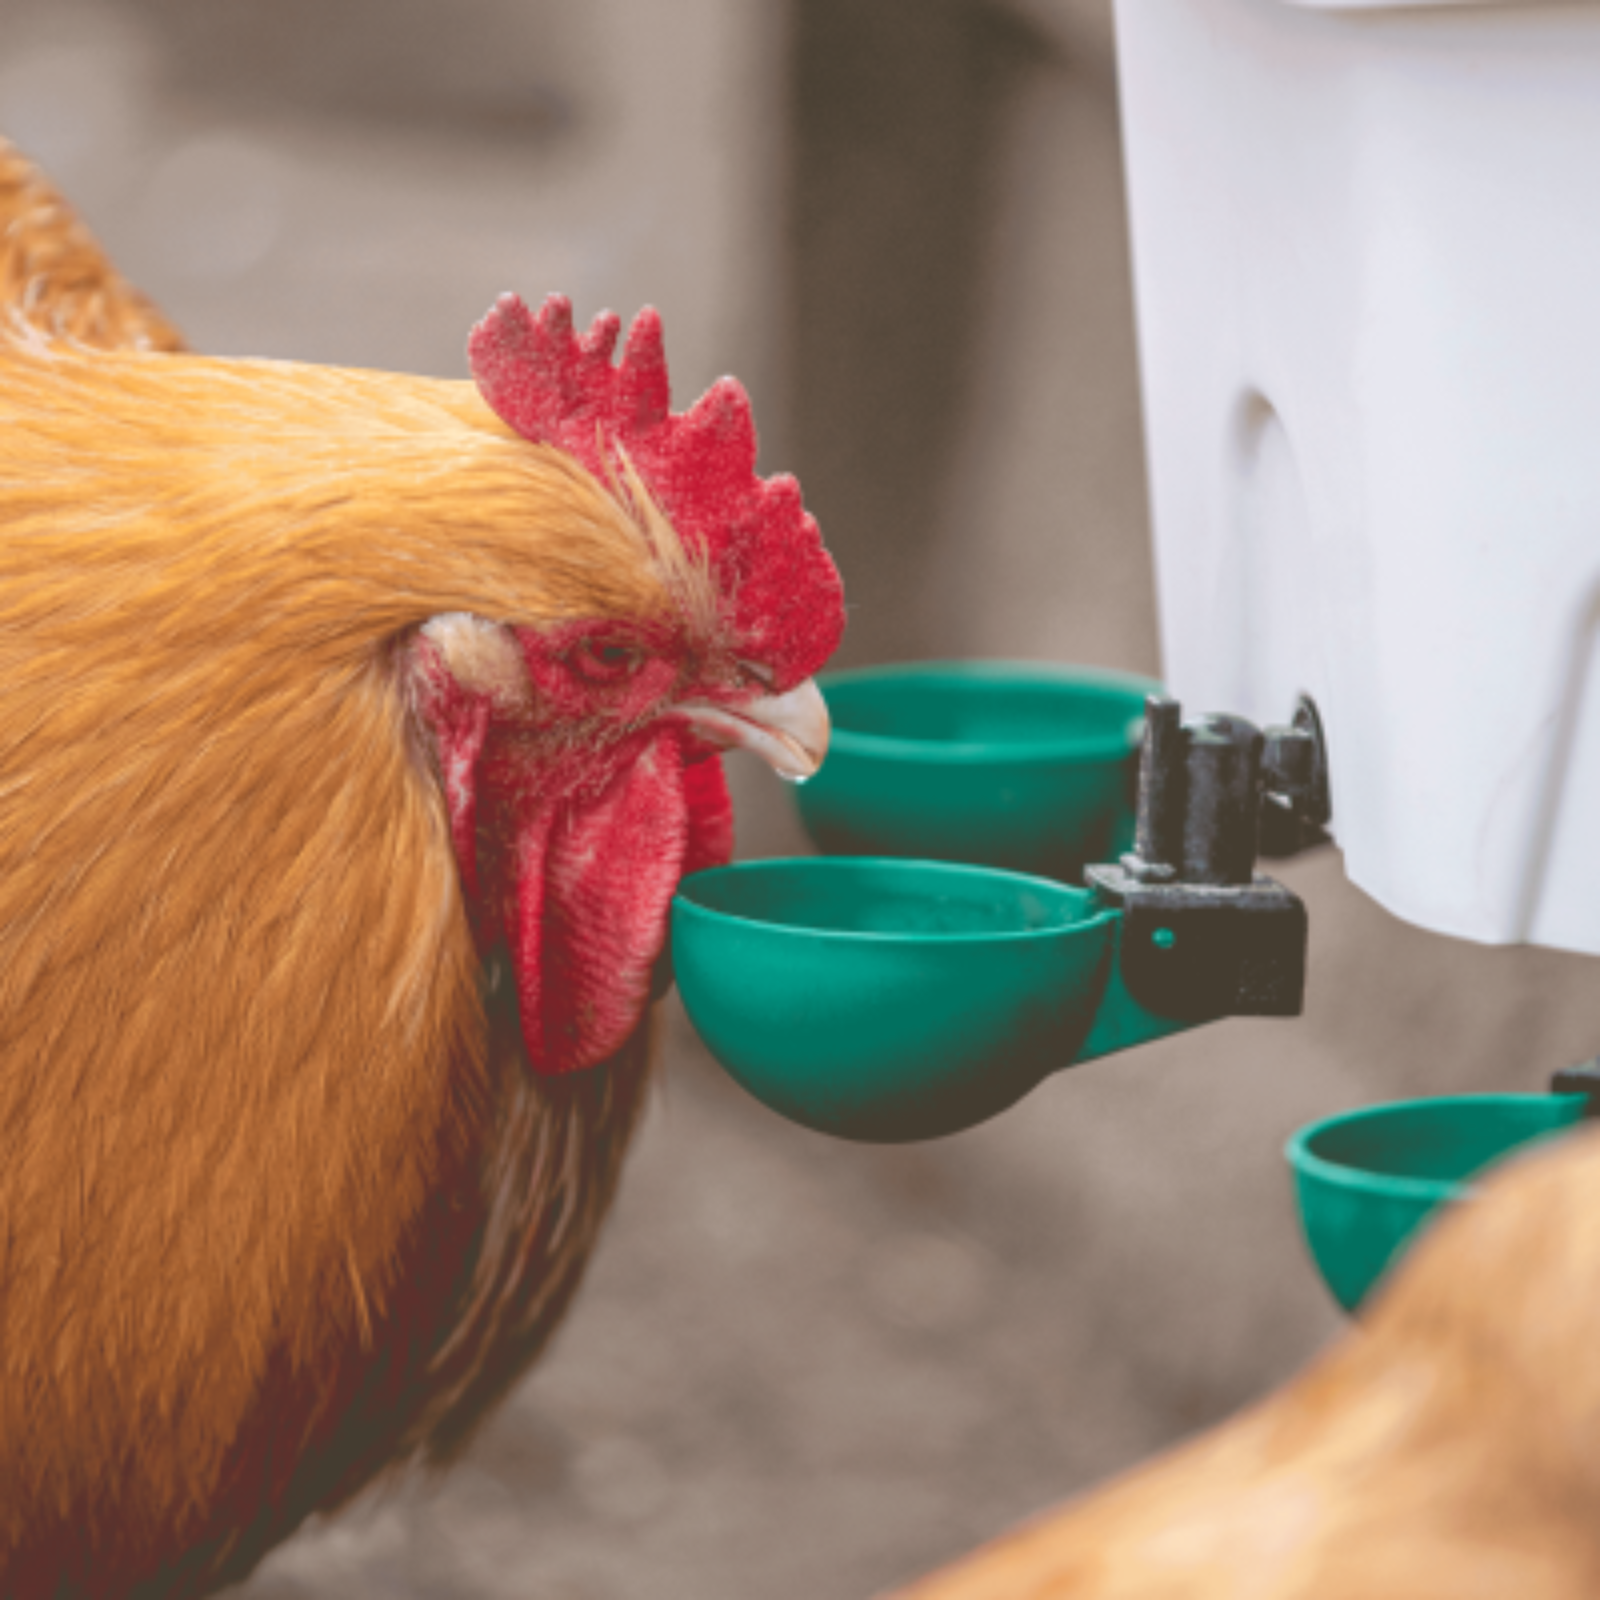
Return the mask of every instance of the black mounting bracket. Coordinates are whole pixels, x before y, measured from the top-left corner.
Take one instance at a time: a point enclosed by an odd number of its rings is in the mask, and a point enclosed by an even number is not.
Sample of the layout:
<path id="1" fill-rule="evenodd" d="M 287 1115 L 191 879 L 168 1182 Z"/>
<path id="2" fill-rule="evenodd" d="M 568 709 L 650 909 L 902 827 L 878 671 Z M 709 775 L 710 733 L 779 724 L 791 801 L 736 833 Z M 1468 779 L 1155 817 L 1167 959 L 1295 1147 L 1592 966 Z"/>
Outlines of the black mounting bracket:
<path id="1" fill-rule="evenodd" d="M 1555 1072 L 1550 1079 L 1550 1091 L 1555 1094 L 1580 1094 L 1586 1097 L 1586 1106 L 1583 1114 L 1586 1119 L 1600 1117 L 1600 1056 Z"/>
<path id="2" fill-rule="evenodd" d="M 1302 1013 L 1308 928 L 1306 908 L 1298 896 L 1266 875 L 1255 875 L 1249 885 L 1228 887 L 1141 883 L 1119 866 L 1089 867 L 1088 880 L 1104 902 L 1121 907 L 1124 915 L 1121 948 L 1122 976 L 1131 996 L 1149 1011 L 1177 1020 L 1200 1023 L 1228 1016 L 1295 1016 Z"/>
<path id="3" fill-rule="evenodd" d="M 1319 711 L 1309 696 L 1300 695 L 1290 726 L 1264 730 L 1263 787 L 1258 850 L 1264 857 L 1283 858 L 1331 841 L 1326 827 L 1332 818 L 1326 740 Z"/>
<path id="4" fill-rule="evenodd" d="M 1326 748 L 1315 706 L 1303 696 L 1291 726 L 1259 730 L 1239 716 L 1207 715 L 1182 724 L 1178 701 L 1152 696 L 1148 702 L 1140 769 L 1135 849 L 1115 865 L 1090 866 L 1085 877 L 1102 901 L 1123 911 L 1121 968 L 1130 996 L 1152 1013 L 1196 1023 L 1226 1016 L 1294 1016 L 1302 1012 L 1308 923 L 1304 904 L 1293 892 L 1253 869 L 1266 833 L 1284 854 L 1324 838 L 1329 815 Z"/>

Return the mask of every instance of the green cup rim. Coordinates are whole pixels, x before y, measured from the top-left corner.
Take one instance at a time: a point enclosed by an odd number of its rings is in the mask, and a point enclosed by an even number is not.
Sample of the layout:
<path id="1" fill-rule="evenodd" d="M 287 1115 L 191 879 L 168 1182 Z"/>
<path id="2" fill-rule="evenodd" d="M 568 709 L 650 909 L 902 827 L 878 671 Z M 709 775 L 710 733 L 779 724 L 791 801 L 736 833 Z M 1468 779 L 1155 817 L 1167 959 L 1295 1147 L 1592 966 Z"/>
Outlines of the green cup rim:
<path id="1" fill-rule="evenodd" d="M 1106 906 L 1076 921 L 1051 927 L 1004 932 L 902 933 L 813 928 L 746 916 L 703 905 L 689 895 L 692 886 L 702 880 L 778 870 L 845 871 L 872 868 L 945 877 L 1008 881 L 1046 892 L 1052 898 L 1068 895 L 1079 901 L 1091 898 L 1093 892 L 1038 875 L 968 864 L 895 857 L 857 856 L 769 857 L 702 870 L 684 878 L 674 896 L 673 909 L 712 923 L 738 923 L 785 935 L 845 944 L 930 944 L 945 949 L 961 944 L 990 945 L 1050 939 L 1098 927 L 1121 913 Z"/>
<path id="2" fill-rule="evenodd" d="M 1137 725 L 1143 720 L 1142 706 L 1130 715 L 1128 731 L 1122 736 L 1080 734 L 1055 740 L 1017 742 L 915 740 L 888 735 L 861 733 L 835 725 L 830 738 L 830 754 L 851 754 L 914 764 L 975 765 L 992 764 L 1043 765 L 1065 761 L 1122 760 L 1138 747 Z M 947 679 L 952 682 L 1120 688 L 1144 697 L 1167 692 L 1159 681 L 1110 668 L 1069 666 L 1051 662 L 1000 660 L 979 661 L 939 660 L 847 669 L 819 675 L 817 682 L 824 692 L 833 684 Z"/>
<path id="3" fill-rule="evenodd" d="M 1330 1161 L 1315 1154 L 1309 1146 L 1319 1135 L 1331 1129 L 1420 1109 L 1442 1110 L 1463 1105 L 1479 1106 L 1545 1104 L 1555 1101 L 1570 1102 L 1574 1123 L 1579 1119 L 1586 1097 L 1580 1094 L 1518 1093 L 1483 1093 L 1439 1096 L 1388 1102 L 1334 1114 L 1300 1128 L 1285 1145 L 1285 1154 L 1292 1169 L 1302 1175 L 1359 1194 L 1421 1201 L 1442 1202 L 1472 1190 L 1472 1179 L 1436 1179 L 1383 1174 Z M 1546 1132 L 1554 1133 L 1567 1124 L 1556 1120 Z"/>

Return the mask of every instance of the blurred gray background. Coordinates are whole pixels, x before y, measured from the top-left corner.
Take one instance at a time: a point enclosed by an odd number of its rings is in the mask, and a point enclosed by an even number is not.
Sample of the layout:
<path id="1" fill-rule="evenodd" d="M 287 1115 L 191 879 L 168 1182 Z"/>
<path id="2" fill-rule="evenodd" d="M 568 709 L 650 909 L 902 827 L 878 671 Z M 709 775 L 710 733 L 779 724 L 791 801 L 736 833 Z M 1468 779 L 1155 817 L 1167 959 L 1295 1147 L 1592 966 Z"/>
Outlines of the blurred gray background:
<path id="1" fill-rule="evenodd" d="M 581 316 L 653 302 L 663 310 L 680 404 L 729 369 L 753 392 L 767 470 L 796 469 L 845 573 L 852 609 L 845 661 L 1000 654 L 1157 671 L 1109 0 L 0 0 L 0 126 L 50 170 L 135 279 L 158 298 L 200 349 L 462 375 L 465 332 L 501 289 L 569 292 Z M 1300 1251 L 1279 1149 L 1300 1121 L 1363 1101 L 1450 1088 L 1539 1087 L 1550 1069 L 1600 1050 L 1600 984 L 1592 962 L 1545 952 L 1480 950 L 1403 927 L 1350 888 L 1331 850 L 1282 871 L 1312 908 L 1312 990 L 1303 1022 L 1224 1024 L 1064 1075 L 992 1125 L 928 1146 L 881 1150 L 834 1144 L 779 1122 L 719 1075 L 676 1014 L 664 1080 L 585 1293 L 556 1347 L 451 1478 L 383 1494 L 274 1555 L 244 1592 L 256 1599 L 789 1600 L 865 1596 L 909 1578 L 1229 1412 L 1301 1366 L 1340 1326 Z M 804 850 L 780 787 L 754 768 L 735 773 L 744 852 Z"/>

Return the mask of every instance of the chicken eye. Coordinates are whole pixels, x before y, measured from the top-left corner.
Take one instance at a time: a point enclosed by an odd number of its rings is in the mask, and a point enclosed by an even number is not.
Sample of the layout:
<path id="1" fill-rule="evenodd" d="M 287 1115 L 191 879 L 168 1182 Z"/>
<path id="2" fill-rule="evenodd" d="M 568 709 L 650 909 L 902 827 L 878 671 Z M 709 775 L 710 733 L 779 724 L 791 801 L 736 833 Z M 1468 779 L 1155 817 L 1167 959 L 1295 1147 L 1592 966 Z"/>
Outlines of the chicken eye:
<path id="1" fill-rule="evenodd" d="M 578 675 L 591 682 L 602 683 L 619 682 L 632 676 L 644 662 L 644 653 L 638 646 L 624 641 L 599 639 L 583 641 L 569 656 L 569 661 Z"/>

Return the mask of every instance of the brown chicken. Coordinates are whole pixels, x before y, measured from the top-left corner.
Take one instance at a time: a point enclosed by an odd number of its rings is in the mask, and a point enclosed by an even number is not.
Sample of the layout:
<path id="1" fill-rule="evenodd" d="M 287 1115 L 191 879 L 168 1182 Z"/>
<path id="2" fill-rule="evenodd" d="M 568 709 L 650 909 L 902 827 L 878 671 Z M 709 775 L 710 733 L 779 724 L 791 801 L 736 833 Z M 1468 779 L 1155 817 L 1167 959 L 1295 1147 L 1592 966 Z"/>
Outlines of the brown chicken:
<path id="1" fill-rule="evenodd" d="M 757 479 L 748 406 L 730 379 L 682 416 L 670 413 L 658 322 L 643 312 L 614 366 L 615 318 L 576 338 L 562 300 L 534 315 L 506 296 L 472 335 L 473 384 L 187 355 L 159 313 L 117 277 L 42 178 L 0 145 L 0 608 L 0 1129 L 0 1596 L 196 1595 L 242 1575 L 313 1510 L 342 1502 L 388 1465 L 447 1460 L 543 1345 L 572 1295 L 611 1197 L 650 1072 L 646 1014 L 660 983 L 668 903 L 681 874 L 728 857 L 732 817 L 718 752 L 742 745 L 793 776 L 812 771 L 826 743 L 827 720 L 810 677 L 835 647 L 844 621 L 838 579 L 791 479 Z"/>
<path id="2" fill-rule="evenodd" d="M 1337 1348 L 1281 1392 L 1196 1441 L 906 1591 L 902 1600 L 1591 1600 L 1600 1593 L 1600 1375 L 1590 1295 L 1600 1280 L 1600 1133 L 1587 1133 L 1518 1163 L 1485 1184 L 1483 1195 L 1441 1219 Z"/>

